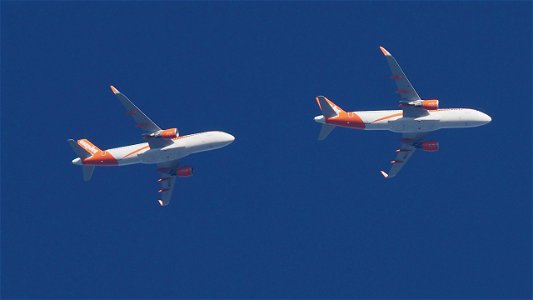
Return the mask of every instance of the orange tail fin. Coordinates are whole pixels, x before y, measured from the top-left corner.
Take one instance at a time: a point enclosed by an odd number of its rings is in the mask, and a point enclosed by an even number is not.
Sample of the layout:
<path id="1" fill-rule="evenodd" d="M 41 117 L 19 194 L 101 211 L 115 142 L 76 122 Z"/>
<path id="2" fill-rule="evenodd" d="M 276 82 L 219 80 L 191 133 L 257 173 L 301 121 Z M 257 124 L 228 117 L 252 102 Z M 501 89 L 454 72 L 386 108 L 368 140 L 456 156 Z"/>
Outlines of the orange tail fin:
<path id="1" fill-rule="evenodd" d="M 102 150 L 100 149 L 89 141 L 90 140 L 85 139 L 81 139 L 77 141 L 77 144 L 87 152 L 88 154 L 93 155 L 97 153 L 102 152 Z"/>
<path id="2" fill-rule="evenodd" d="M 318 96 L 317 95 L 316 100 L 325 118 L 329 118 L 337 116 L 342 112 L 344 112 L 345 111 L 327 98 L 323 96 Z"/>

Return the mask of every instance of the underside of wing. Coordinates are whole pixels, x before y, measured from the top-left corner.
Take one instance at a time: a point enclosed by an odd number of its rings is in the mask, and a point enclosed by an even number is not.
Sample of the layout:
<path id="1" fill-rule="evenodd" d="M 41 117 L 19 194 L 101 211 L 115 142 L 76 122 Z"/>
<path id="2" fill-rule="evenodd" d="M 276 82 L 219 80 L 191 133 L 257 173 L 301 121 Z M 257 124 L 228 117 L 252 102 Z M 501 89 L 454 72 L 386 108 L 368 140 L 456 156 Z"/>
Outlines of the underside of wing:
<path id="1" fill-rule="evenodd" d="M 127 112 L 133 119 L 135 121 L 136 127 L 140 128 L 144 134 L 149 134 L 160 131 L 162 129 L 158 126 L 147 116 L 134 104 L 127 98 L 127 96 L 118 91 L 114 86 L 110 86 L 112 92 L 116 95 L 118 99 L 125 108 Z"/>
<path id="2" fill-rule="evenodd" d="M 420 107 L 412 106 L 411 103 L 421 100 L 420 96 L 418 94 L 401 68 L 393 56 L 385 48 L 381 47 L 380 49 L 386 58 L 392 74 L 391 78 L 393 79 L 395 83 L 397 88 L 396 92 L 400 97 L 400 105 L 403 109 L 403 117 L 414 118 L 423 116 L 428 115 L 427 110 Z"/>
<path id="3" fill-rule="evenodd" d="M 429 112 L 425 109 L 421 107 L 413 106 L 404 106 L 406 107 L 402 107 L 403 113 L 403 117 L 408 118 L 416 118 L 429 115 Z"/>
<path id="4" fill-rule="evenodd" d="M 136 126 L 140 129 L 145 137 L 155 133 L 162 132 L 161 128 L 157 125 L 147 116 L 125 95 L 119 91 L 113 86 L 110 86 L 111 90 L 117 97 L 126 110 L 128 115 L 130 115 L 134 121 Z M 172 143 L 172 141 L 164 139 L 146 139 L 151 148 L 160 148 L 168 145 Z"/>
<path id="5" fill-rule="evenodd" d="M 159 189 L 160 198 L 158 201 L 161 206 L 165 206 L 169 204 L 171 199 L 176 179 L 176 176 L 163 176 L 158 180 L 160 183 L 160 191 Z"/>
<path id="6" fill-rule="evenodd" d="M 175 172 L 179 165 L 178 160 L 174 160 L 166 163 L 162 163 L 157 165 L 159 175 L 159 179 L 157 180 L 160 185 L 159 193 L 160 197 L 158 201 L 161 206 L 165 206 L 169 204 L 171 199 L 176 179 L 176 172 Z"/>
<path id="7" fill-rule="evenodd" d="M 384 48 L 380 46 L 380 49 L 386 58 L 392 74 L 391 78 L 395 81 L 397 88 L 397 92 L 400 96 L 401 101 L 412 101 L 421 99 L 413 87 L 401 68 L 393 56 Z"/>
<path id="8" fill-rule="evenodd" d="M 415 133 L 411 134 L 403 134 L 402 136 L 400 148 L 396 150 L 397 154 L 394 160 L 391 161 L 391 168 L 388 173 L 381 171 L 381 174 L 386 178 L 392 178 L 396 176 L 413 155 L 417 148 L 417 144 L 428 134 L 426 133 Z"/>

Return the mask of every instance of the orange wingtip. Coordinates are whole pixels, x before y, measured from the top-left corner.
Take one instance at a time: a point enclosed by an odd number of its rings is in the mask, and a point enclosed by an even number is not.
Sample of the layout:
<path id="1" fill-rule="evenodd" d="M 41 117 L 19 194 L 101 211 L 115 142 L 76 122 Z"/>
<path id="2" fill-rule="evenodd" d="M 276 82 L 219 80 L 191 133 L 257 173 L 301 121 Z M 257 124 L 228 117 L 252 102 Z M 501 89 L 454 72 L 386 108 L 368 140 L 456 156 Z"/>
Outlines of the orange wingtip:
<path id="1" fill-rule="evenodd" d="M 111 84 L 110 88 L 114 94 L 119 94 L 120 92 L 112 85 Z"/>
<path id="2" fill-rule="evenodd" d="M 391 56 L 391 54 L 383 47 L 381 46 L 379 47 L 382 52 L 385 56 Z"/>
<path id="3" fill-rule="evenodd" d="M 384 178 L 388 178 L 388 174 L 386 172 L 382 171 L 380 171 Z"/>

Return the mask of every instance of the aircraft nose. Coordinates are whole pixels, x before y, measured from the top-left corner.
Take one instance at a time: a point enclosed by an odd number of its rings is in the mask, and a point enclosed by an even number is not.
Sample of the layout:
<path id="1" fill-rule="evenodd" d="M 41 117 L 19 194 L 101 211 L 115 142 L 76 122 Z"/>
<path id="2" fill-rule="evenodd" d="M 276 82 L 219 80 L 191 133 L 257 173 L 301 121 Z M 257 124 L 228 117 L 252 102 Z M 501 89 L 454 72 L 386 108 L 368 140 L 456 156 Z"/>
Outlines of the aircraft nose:
<path id="1" fill-rule="evenodd" d="M 480 113 L 480 121 L 484 123 L 485 124 L 490 123 L 492 120 L 490 116 L 484 113 Z"/>
<path id="2" fill-rule="evenodd" d="M 236 138 L 232 135 L 227 133 L 224 133 L 223 139 L 225 143 L 229 144 L 233 142 L 235 139 Z"/>
<path id="3" fill-rule="evenodd" d="M 81 164 L 81 160 L 78 156 L 78 158 L 73 159 L 72 162 L 74 165 L 79 165 Z"/>

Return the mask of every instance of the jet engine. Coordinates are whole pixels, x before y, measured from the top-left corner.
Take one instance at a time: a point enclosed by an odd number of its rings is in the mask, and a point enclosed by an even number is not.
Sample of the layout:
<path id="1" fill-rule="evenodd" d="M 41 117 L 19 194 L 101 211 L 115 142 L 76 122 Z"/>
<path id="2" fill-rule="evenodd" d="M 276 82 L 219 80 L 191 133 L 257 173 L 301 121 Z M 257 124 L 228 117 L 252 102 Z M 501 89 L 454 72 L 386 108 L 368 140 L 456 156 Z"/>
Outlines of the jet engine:
<path id="1" fill-rule="evenodd" d="M 439 142 L 434 140 L 432 141 L 425 141 L 420 143 L 420 147 L 423 151 L 430 152 L 437 152 L 439 149 Z"/>
<path id="2" fill-rule="evenodd" d="M 184 166 L 186 167 L 182 167 L 178 169 L 177 168 L 176 174 L 177 176 L 182 177 L 189 177 L 193 175 L 193 171 L 192 167 L 188 166 Z"/>
<path id="3" fill-rule="evenodd" d="M 177 128 L 169 128 L 171 129 L 161 130 L 160 131 L 144 136 L 147 138 L 156 138 L 171 139 L 175 138 L 180 135 L 179 134 Z"/>
<path id="4" fill-rule="evenodd" d="M 421 107 L 427 110 L 438 110 L 439 106 L 439 100 L 423 100 L 422 103 Z"/>

